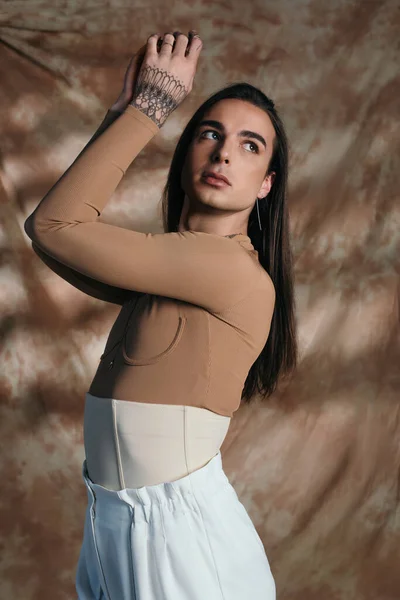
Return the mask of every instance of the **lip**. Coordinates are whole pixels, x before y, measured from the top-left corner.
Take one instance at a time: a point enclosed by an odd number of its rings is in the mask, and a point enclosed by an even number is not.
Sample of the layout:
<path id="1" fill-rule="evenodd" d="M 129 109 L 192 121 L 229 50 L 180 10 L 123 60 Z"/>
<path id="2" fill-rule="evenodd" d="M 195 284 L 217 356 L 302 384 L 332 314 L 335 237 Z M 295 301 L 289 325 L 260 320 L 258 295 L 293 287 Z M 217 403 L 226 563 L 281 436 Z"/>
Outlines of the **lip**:
<path id="1" fill-rule="evenodd" d="M 231 185 L 230 181 L 223 175 L 219 173 L 211 171 L 205 171 L 203 174 L 203 178 L 208 179 L 212 179 L 216 180 L 220 183 L 225 183 L 223 184 Z"/>

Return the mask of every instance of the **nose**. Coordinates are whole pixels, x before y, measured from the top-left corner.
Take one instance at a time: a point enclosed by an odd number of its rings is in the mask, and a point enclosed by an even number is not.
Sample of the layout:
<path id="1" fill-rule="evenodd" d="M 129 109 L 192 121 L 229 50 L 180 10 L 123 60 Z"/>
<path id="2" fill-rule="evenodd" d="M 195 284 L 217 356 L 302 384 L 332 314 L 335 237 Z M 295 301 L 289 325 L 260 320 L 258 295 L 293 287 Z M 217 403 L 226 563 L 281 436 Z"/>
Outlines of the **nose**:
<path id="1" fill-rule="evenodd" d="M 213 153 L 212 159 L 212 163 L 216 163 L 223 162 L 227 164 L 230 162 L 228 156 L 224 155 L 223 157 L 221 154 L 222 153 Z"/>
<path id="2" fill-rule="evenodd" d="M 216 162 L 220 162 L 222 161 L 229 165 L 230 160 L 229 156 L 230 152 L 227 146 L 226 142 L 224 143 L 220 143 L 222 144 L 216 146 L 212 152 L 211 159 L 213 163 Z"/>

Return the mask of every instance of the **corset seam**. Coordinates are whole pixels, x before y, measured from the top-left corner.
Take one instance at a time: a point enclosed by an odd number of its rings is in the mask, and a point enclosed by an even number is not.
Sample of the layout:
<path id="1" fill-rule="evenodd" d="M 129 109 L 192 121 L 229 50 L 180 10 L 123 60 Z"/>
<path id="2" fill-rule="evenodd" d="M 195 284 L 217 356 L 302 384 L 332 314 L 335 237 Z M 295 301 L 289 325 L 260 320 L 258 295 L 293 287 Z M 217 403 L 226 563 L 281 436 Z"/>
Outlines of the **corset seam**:
<path id="1" fill-rule="evenodd" d="M 125 482 L 124 478 L 121 458 L 120 451 L 118 431 L 117 424 L 116 414 L 117 406 L 117 401 L 114 399 L 112 399 L 113 426 L 114 434 L 114 439 L 116 450 L 118 468 L 120 483 L 121 488 L 125 489 Z"/>

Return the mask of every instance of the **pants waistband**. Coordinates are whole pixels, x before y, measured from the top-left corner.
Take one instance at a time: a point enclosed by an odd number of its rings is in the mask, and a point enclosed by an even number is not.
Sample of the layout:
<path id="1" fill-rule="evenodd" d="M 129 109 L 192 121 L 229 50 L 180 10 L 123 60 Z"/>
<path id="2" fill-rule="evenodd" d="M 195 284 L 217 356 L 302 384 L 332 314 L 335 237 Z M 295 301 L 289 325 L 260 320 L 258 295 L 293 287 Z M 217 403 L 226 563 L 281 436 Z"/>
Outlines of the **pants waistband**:
<path id="1" fill-rule="evenodd" d="M 169 499 L 174 499 L 177 494 L 182 496 L 189 495 L 205 494 L 208 497 L 225 486 L 232 487 L 227 477 L 223 470 L 221 452 L 219 451 L 208 463 L 199 469 L 177 480 L 138 488 L 126 488 L 116 491 L 108 489 L 98 484 L 93 483 L 90 479 L 87 471 L 86 460 L 83 461 L 82 474 L 86 486 L 97 500 L 103 498 L 108 504 L 114 501 L 119 504 L 122 499 L 132 506 L 137 505 L 148 506 L 154 502 L 163 504 Z"/>

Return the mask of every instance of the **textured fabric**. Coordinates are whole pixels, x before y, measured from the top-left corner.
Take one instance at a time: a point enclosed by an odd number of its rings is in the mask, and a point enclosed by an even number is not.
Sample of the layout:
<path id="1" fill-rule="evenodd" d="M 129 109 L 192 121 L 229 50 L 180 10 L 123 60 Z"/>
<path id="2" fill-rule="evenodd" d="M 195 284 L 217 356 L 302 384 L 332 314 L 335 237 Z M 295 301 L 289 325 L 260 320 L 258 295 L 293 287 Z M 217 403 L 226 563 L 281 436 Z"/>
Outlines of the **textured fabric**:
<path id="1" fill-rule="evenodd" d="M 41 250 L 69 268 L 115 289 L 117 300 L 123 303 L 109 336 L 89 392 L 96 396 L 152 403 L 168 403 L 206 408 L 224 416 L 231 416 L 240 404 L 242 390 L 249 370 L 265 345 L 268 335 L 274 307 L 275 293 L 271 278 L 258 262 L 258 256 L 248 236 L 240 233 L 232 238 L 202 232 L 188 231 L 159 234 L 146 234 L 100 222 L 97 219 L 131 162 L 159 130 L 152 120 L 135 107 L 129 107 L 99 135 L 95 135 L 64 175 L 41 201 L 25 225 L 26 232 Z"/>
<path id="2" fill-rule="evenodd" d="M 88 495 L 84 535 L 76 576 L 76 586 L 79 600 L 164 600 L 276 600 L 275 584 L 262 543 L 249 516 L 223 471 L 221 455 L 219 451 L 204 467 L 178 480 L 153 486 L 113 491 L 93 483 L 89 478 L 84 460 L 82 472 Z"/>

